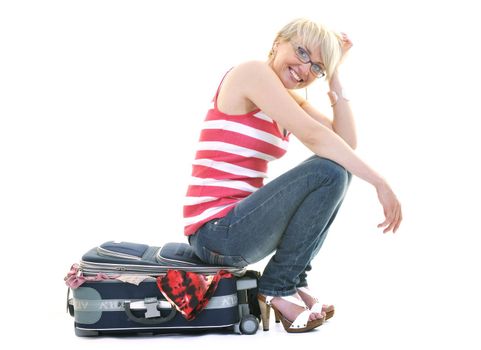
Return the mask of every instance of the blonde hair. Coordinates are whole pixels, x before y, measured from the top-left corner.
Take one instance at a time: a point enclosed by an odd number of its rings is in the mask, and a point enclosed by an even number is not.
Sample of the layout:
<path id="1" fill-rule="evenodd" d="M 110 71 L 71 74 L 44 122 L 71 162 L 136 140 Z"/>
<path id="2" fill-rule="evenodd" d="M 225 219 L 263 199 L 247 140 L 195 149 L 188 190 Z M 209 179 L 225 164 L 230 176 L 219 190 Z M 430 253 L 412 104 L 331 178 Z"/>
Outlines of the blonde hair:
<path id="1" fill-rule="evenodd" d="M 307 48 L 320 48 L 320 53 L 326 72 L 326 79 L 330 80 L 338 65 L 341 59 L 342 53 L 342 36 L 339 34 L 327 28 L 323 25 L 304 18 L 296 19 L 285 25 L 278 33 L 274 41 L 274 47 L 278 41 L 286 41 L 290 42 L 293 39 L 297 39 L 301 41 L 300 43 Z M 269 57 L 273 55 L 273 50 L 270 51 Z"/>

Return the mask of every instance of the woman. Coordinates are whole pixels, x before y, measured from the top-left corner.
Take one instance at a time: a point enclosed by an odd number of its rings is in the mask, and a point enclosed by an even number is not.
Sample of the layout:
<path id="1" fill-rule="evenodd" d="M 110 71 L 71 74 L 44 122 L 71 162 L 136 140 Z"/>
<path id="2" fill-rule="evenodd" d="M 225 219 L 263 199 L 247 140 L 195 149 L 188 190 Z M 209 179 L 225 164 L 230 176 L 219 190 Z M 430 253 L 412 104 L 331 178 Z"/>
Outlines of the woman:
<path id="1" fill-rule="evenodd" d="M 311 268 L 310 262 L 318 252 L 343 200 L 352 174 L 368 182 L 376 188 L 379 200 L 384 210 L 385 220 L 379 225 L 385 232 L 397 230 L 402 220 L 401 206 L 387 182 L 355 154 L 356 135 L 352 113 L 348 101 L 343 95 L 337 69 L 352 44 L 347 36 L 335 33 L 309 20 L 299 19 L 289 23 L 277 34 L 267 62 L 251 61 L 240 64 L 228 71 L 218 89 L 202 129 L 184 209 L 185 233 L 199 258 L 208 263 L 243 267 L 260 260 L 275 251 L 259 281 L 259 299 L 264 330 L 268 330 L 270 307 L 288 332 L 303 332 L 317 327 L 334 314 L 334 306 L 320 305 L 307 286 L 307 273 Z M 299 165 L 265 185 L 263 183 L 268 162 L 284 155 L 291 132 L 315 154 Z M 293 92 L 309 85 L 316 79 L 325 76 L 329 83 L 329 96 L 333 111 L 332 121 Z"/>

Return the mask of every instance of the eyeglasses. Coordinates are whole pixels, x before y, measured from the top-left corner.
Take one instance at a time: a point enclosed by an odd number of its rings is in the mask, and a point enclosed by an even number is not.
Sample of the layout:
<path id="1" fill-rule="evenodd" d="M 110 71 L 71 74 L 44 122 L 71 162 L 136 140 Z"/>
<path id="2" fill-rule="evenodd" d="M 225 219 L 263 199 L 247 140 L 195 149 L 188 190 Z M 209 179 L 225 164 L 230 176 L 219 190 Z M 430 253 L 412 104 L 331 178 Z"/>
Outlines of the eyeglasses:
<path id="1" fill-rule="evenodd" d="M 291 43 L 299 60 L 303 63 L 310 63 L 310 70 L 314 75 L 317 78 L 321 78 L 325 76 L 325 72 L 323 68 L 318 64 L 313 62 L 312 61 L 309 54 L 308 53 L 304 48 L 293 43 Z"/>

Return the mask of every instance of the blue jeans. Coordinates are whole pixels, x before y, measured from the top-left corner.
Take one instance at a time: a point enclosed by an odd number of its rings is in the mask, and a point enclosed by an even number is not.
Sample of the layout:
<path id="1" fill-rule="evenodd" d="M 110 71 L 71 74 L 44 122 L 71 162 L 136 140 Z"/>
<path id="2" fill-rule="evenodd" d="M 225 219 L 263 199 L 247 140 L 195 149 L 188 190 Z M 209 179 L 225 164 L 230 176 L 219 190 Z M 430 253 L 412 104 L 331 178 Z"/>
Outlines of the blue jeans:
<path id="1" fill-rule="evenodd" d="M 307 272 L 311 270 L 311 261 L 319 251 L 344 198 L 352 175 L 338 164 L 330 160 L 314 155 L 294 168 L 276 178 L 241 201 L 224 218 L 211 220 L 202 226 L 194 235 L 190 236 L 189 241 L 198 257 L 208 263 L 243 267 L 256 262 L 275 252 L 268 263 L 259 281 L 259 293 L 271 296 L 285 296 L 294 294 L 298 287 L 307 286 Z"/>

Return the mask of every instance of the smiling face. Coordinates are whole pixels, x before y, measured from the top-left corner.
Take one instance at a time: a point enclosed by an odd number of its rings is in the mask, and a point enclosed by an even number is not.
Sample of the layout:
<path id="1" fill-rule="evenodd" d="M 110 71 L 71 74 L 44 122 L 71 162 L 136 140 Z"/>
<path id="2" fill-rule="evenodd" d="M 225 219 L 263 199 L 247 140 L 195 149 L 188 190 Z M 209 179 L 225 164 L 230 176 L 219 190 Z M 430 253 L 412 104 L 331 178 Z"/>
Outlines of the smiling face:
<path id="1" fill-rule="evenodd" d="M 316 66 L 324 71 L 324 66 L 321 59 L 319 47 L 306 47 L 302 45 L 300 40 L 291 40 L 293 41 L 280 40 L 274 44 L 273 51 L 269 61 L 271 67 L 281 80 L 284 86 L 288 89 L 298 89 L 306 87 L 310 84 L 317 78 L 314 73 Z M 314 64 L 313 68 L 310 67 Z"/>

